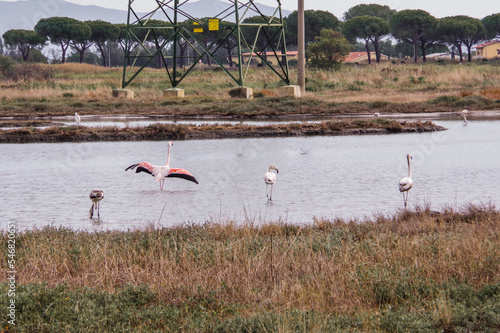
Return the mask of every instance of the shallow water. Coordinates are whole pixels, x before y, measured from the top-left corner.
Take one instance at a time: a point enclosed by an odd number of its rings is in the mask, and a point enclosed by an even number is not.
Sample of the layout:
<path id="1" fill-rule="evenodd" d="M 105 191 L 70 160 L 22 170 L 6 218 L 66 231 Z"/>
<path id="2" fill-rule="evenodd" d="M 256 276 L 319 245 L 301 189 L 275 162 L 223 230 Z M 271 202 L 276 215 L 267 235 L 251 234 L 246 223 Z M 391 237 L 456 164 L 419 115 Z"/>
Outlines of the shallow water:
<path id="1" fill-rule="evenodd" d="M 333 218 L 337 217 L 363 219 L 377 213 L 390 214 L 403 207 L 402 197 L 397 188 L 398 180 L 407 175 L 406 154 L 412 153 L 412 175 L 414 185 L 409 194 L 409 206 L 429 203 L 434 210 L 447 205 L 459 207 L 469 203 L 492 203 L 498 206 L 500 191 L 496 179 L 500 166 L 498 143 L 500 139 L 500 121 L 471 121 L 466 127 L 459 121 L 436 121 L 449 130 L 435 133 L 321 137 L 270 138 L 176 141 L 171 152 L 171 166 L 185 168 L 196 176 L 200 185 L 180 179 L 166 179 L 163 192 L 150 174 L 125 171 L 127 166 L 144 160 L 159 165 L 166 163 L 167 142 L 121 142 L 0 144 L 0 175 L 2 206 L 0 229 L 6 230 L 7 221 L 15 221 L 19 230 L 50 225 L 90 230 L 116 229 L 121 230 L 141 228 L 150 225 L 170 226 L 185 222 L 200 223 L 210 220 L 222 222 L 234 219 L 238 222 L 249 220 L 259 223 L 281 220 L 290 223 L 311 223 L 315 217 Z M 88 195 L 95 187 L 104 190 L 100 219 L 89 220 L 88 212 L 91 205 Z M 267 201 L 263 175 L 272 163 L 280 169 L 274 189 L 272 204 Z"/>
<path id="2" fill-rule="evenodd" d="M 113 126 L 121 128 L 128 127 L 142 127 L 154 124 L 163 124 L 161 125 L 170 124 L 198 125 L 213 124 L 229 124 L 231 125 L 242 124 L 258 126 L 280 123 L 289 123 L 320 122 L 323 120 L 295 120 L 281 121 L 259 120 L 249 120 L 219 119 L 215 120 L 211 119 L 196 119 L 176 120 L 154 119 L 121 119 L 117 118 L 113 119 L 100 119 L 90 118 L 82 120 L 81 126 L 92 127 L 96 127 Z M 75 125 L 75 122 L 60 122 L 65 126 Z"/>

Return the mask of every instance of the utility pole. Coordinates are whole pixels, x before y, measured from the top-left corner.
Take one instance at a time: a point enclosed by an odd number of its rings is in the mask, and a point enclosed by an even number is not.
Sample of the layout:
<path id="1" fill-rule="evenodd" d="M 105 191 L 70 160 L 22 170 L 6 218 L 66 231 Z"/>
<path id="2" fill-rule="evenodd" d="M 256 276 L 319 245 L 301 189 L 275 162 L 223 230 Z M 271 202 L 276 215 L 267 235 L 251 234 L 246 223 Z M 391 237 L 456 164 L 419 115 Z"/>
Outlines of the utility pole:
<path id="1" fill-rule="evenodd" d="M 305 92 L 305 39 L 304 16 L 304 0 L 298 0 L 298 32 L 297 30 L 298 38 L 298 67 L 297 72 L 298 78 L 298 84 L 300 88 L 301 96 L 303 96 Z"/>

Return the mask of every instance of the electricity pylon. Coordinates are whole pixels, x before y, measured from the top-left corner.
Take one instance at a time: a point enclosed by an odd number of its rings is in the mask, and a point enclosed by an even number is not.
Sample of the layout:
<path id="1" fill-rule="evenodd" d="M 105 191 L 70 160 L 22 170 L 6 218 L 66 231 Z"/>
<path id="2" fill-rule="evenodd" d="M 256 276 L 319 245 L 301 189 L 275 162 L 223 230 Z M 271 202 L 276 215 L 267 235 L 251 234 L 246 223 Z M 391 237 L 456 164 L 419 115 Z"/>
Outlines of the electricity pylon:
<path id="1" fill-rule="evenodd" d="M 231 77 L 239 86 L 243 85 L 252 60 L 259 59 L 261 64 L 267 66 L 287 84 L 290 84 L 285 38 L 285 33 L 280 0 L 276 0 L 276 7 L 272 15 L 264 15 L 253 0 L 242 1 L 234 0 L 220 1 L 228 6 L 213 17 L 196 18 L 182 9 L 189 0 L 184 0 L 180 4 L 179 0 L 149 0 L 154 9 L 146 13 L 139 13 L 133 6 L 146 0 L 129 0 L 124 52 L 125 54 L 122 83 L 122 89 L 130 84 L 143 69 L 155 62 L 166 70 L 170 83 L 174 88 L 205 58 L 208 63 L 217 65 Z"/>

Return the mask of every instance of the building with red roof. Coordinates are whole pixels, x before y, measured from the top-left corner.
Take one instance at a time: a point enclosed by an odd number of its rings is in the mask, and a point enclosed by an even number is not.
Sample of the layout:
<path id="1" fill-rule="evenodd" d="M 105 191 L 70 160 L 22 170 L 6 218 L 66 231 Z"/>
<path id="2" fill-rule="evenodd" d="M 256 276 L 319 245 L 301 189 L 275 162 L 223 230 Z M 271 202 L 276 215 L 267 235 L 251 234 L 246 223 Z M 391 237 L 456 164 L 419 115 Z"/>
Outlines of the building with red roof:
<path id="1" fill-rule="evenodd" d="M 362 51 L 364 52 L 350 52 L 350 53 L 344 60 L 345 63 L 367 63 L 368 61 L 368 56 L 366 51 Z M 376 62 L 376 56 L 375 52 L 370 52 L 370 58 L 372 63 Z M 381 55 L 381 61 L 388 60 L 388 57 L 384 55 Z"/>
<path id="2" fill-rule="evenodd" d="M 475 46 L 476 52 L 476 57 L 482 58 L 485 59 L 500 59 L 500 40 L 491 40 L 493 41 L 486 42 L 482 44 Z"/>

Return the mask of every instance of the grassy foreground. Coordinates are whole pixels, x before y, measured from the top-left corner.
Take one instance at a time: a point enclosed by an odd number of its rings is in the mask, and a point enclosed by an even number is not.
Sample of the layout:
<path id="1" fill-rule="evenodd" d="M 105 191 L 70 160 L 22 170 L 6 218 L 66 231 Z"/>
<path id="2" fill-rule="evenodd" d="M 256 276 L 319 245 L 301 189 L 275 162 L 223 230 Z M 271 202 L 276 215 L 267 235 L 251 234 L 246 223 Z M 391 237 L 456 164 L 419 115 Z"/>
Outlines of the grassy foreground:
<path id="1" fill-rule="evenodd" d="M 92 331 L 97 332 L 152 331 L 173 332 L 498 332 L 500 327 L 500 213 L 495 207 L 470 205 L 459 210 L 447 208 L 440 212 L 421 207 L 387 216 L 379 215 L 367 221 L 318 220 L 308 225 L 236 223 L 232 221 L 125 232 L 113 231 L 94 233 L 52 228 L 22 232 L 16 236 L 17 306 L 17 331 L 58 332 Z M 1 280 L 6 281 L 6 256 L 0 256 Z M 6 293 L 0 293 L 0 307 L 5 310 L 8 300 Z M 2 250 L 6 253 L 7 235 L 1 233 Z M 2 315 L 1 327 L 13 331 Z"/>

